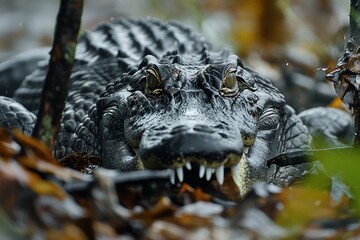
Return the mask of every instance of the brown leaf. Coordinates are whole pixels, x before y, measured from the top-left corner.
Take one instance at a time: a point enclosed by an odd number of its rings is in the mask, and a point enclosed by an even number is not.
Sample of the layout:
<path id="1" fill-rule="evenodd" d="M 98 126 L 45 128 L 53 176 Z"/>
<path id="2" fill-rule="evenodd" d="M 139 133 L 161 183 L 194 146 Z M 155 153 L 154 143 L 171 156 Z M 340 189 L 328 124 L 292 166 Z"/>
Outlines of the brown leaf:
<path id="1" fill-rule="evenodd" d="M 116 231 L 115 230 L 110 224 L 97 221 L 96 220 L 93 224 L 94 230 L 97 234 L 99 238 L 104 239 L 114 239 L 117 235 Z"/>
<path id="2" fill-rule="evenodd" d="M 62 188 L 51 181 L 42 179 L 38 174 L 31 172 L 26 169 L 16 161 L 12 161 L 8 162 L 0 161 L 0 176 L 2 175 L 4 177 L 12 180 L 16 180 L 20 185 L 25 186 L 32 190 L 37 194 L 44 195 L 51 195 L 58 198 L 63 199 L 65 198 L 66 194 Z"/>
<path id="3" fill-rule="evenodd" d="M 185 183 L 183 183 L 180 189 L 179 193 L 180 197 L 182 195 L 189 195 L 193 202 L 194 201 L 211 201 L 211 196 L 203 192 L 202 189 L 199 188 L 195 189 L 193 188 L 189 185 Z"/>
<path id="4" fill-rule="evenodd" d="M 213 226 L 213 218 L 209 216 L 210 217 L 199 216 L 192 214 L 179 214 L 173 219 L 176 224 L 186 229 L 190 229 L 194 230 L 198 228 L 211 227 Z"/>
<path id="5" fill-rule="evenodd" d="M 60 199 L 65 199 L 67 195 L 63 189 L 58 185 L 48 180 L 44 180 L 40 178 L 37 174 L 29 172 L 23 172 L 24 176 L 25 174 L 26 182 L 27 186 L 37 194 L 42 195 L 50 195 Z"/>
<path id="6" fill-rule="evenodd" d="M 186 239 L 191 239 L 187 230 L 175 224 L 166 221 L 160 220 L 156 220 L 147 230 L 147 235 L 145 239 L 154 239 L 152 240 L 159 239 L 179 240 Z"/>
<path id="7" fill-rule="evenodd" d="M 26 153 L 27 154 L 33 154 L 40 158 L 44 161 L 55 163 L 55 161 L 50 150 L 43 142 L 31 137 L 24 134 L 15 128 L 13 132 L 15 140 L 23 149 Z"/>
<path id="8" fill-rule="evenodd" d="M 145 210 L 139 213 L 135 213 L 133 216 L 134 219 L 140 219 L 144 221 L 149 225 L 157 219 L 167 218 L 172 217 L 177 210 L 178 209 L 174 206 L 169 198 L 164 196 L 159 199 L 157 203 L 148 210 Z"/>
<path id="9" fill-rule="evenodd" d="M 63 228 L 57 229 L 55 229 L 53 228 L 46 231 L 45 230 L 46 239 L 51 240 L 86 240 L 88 239 L 85 233 L 77 226 L 73 224 L 67 224 L 62 227 Z"/>
<path id="10" fill-rule="evenodd" d="M 69 168 L 65 168 L 54 163 L 45 161 L 34 156 L 32 157 L 23 157 L 19 158 L 19 161 L 24 167 L 41 172 L 49 174 L 63 181 L 67 181 L 80 180 L 80 179 L 85 180 L 88 176 L 83 174 L 75 170 Z"/>

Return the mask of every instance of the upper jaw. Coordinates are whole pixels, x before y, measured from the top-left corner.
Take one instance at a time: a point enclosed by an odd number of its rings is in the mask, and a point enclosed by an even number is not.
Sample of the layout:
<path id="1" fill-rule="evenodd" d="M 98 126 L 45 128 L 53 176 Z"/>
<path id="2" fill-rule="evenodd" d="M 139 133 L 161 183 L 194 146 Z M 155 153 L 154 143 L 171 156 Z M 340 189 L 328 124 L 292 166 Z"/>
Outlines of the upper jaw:
<path id="1" fill-rule="evenodd" d="M 195 159 L 190 159 L 181 166 L 175 167 L 171 167 L 172 173 L 170 177 L 170 180 L 173 185 L 177 181 L 181 183 L 185 180 L 184 177 L 184 171 L 191 171 L 192 174 L 196 176 L 200 179 L 206 179 L 206 181 L 210 181 L 214 175 L 218 183 L 221 185 L 224 183 L 224 174 L 226 169 L 231 169 L 231 172 L 234 179 L 238 179 L 240 177 L 239 174 L 240 173 L 239 169 L 242 159 L 246 156 L 248 152 L 248 148 L 245 148 L 242 156 L 229 153 L 223 162 L 215 164 L 213 164 L 210 166 L 204 161 L 198 161 Z"/>
<path id="2" fill-rule="evenodd" d="M 145 169 L 172 169 L 170 180 L 173 183 L 187 181 L 186 176 L 190 174 L 192 179 L 202 179 L 206 181 L 215 180 L 221 185 L 224 183 L 224 178 L 225 172 L 232 172 L 232 176 L 236 179 L 242 178 L 244 174 L 239 176 L 240 165 L 245 161 L 249 149 L 247 141 L 244 148 L 243 139 L 239 130 L 235 128 L 233 129 L 228 126 L 211 126 L 204 124 L 200 124 L 196 122 L 195 124 L 180 125 L 160 126 L 149 128 L 143 133 L 138 146 L 135 150 L 136 154 L 143 164 Z"/>

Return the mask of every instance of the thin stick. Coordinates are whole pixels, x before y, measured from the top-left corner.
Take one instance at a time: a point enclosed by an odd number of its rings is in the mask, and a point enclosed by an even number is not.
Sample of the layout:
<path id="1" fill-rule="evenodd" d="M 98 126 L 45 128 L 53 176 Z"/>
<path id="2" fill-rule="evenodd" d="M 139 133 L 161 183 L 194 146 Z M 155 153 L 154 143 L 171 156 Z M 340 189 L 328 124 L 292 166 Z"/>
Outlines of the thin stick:
<path id="1" fill-rule="evenodd" d="M 350 13 L 350 38 L 353 43 L 356 47 L 358 49 L 360 45 L 360 0 L 351 0 Z M 354 119 L 355 129 L 355 146 L 360 146 L 360 95 L 359 90 L 356 90 L 354 96 L 353 115 Z"/>
<path id="2" fill-rule="evenodd" d="M 37 120 L 33 134 L 33 136 L 44 141 L 48 145 L 52 147 L 58 131 L 62 112 L 65 104 L 65 100 L 67 93 L 67 87 L 73 64 L 78 33 L 80 28 L 82 11 L 83 9 L 83 0 L 61 0 L 60 6 L 57 18 L 51 55 L 48 71 L 45 80 L 41 98 L 41 102 Z"/>

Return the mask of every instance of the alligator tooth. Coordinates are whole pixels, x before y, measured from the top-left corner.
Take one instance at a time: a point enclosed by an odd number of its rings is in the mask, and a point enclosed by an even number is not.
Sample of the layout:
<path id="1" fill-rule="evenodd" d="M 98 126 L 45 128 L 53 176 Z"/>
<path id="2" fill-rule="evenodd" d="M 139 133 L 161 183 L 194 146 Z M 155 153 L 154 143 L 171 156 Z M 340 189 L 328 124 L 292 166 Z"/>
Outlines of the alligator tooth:
<path id="1" fill-rule="evenodd" d="M 205 173 L 205 166 L 201 165 L 200 164 L 199 171 L 199 178 L 203 178 Z"/>
<path id="2" fill-rule="evenodd" d="M 244 147 L 244 151 L 243 151 L 245 155 L 247 155 L 249 151 L 249 147 Z"/>
<path id="3" fill-rule="evenodd" d="M 208 182 L 211 178 L 212 172 L 212 168 L 207 168 L 206 171 L 206 179 Z"/>
<path id="4" fill-rule="evenodd" d="M 185 165 L 185 167 L 189 170 L 193 169 L 192 168 L 190 161 L 189 163 L 188 161 Z"/>
<path id="5" fill-rule="evenodd" d="M 222 185 L 224 181 L 224 167 L 225 166 L 221 165 L 216 169 L 216 173 L 215 173 L 217 181 L 218 181 L 220 185 Z"/>
<path id="6" fill-rule="evenodd" d="M 183 180 L 184 176 L 182 167 L 177 168 L 176 170 L 178 177 L 179 181 L 182 182 L 183 182 Z"/>
<path id="7" fill-rule="evenodd" d="M 175 182 L 175 171 L 172 169 L 170 169 L 170 180 L 171 184 L 173 184 L 174 186 Z"/>
<path id="8" fill-rule="evenodd" d="M 234 179 L 240 178 L 239 177 L 240 172 L 239 169 L 239 164 L 236 165 L 232 167 L 231 168 L 232 175 Z"/>

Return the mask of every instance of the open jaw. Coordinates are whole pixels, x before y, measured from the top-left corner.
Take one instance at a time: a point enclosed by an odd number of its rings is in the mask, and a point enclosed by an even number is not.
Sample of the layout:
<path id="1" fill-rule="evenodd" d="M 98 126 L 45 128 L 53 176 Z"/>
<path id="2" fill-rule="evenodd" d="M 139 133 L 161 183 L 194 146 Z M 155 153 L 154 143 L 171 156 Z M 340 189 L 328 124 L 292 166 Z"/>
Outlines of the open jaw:
<path id="1" fill-rule="evenodd" d="M 246 164 L 249 147 L 245 147 L 242 155 L 232 153 L 228 154 L 222 162 L 213 163 L 209 163 L 204 159 L 193 157 L 185 157 L 181 159 L 176 159 L 178 160 L 174 162 L 182 162 L 182 164 L 177 164 L 177 166 L 172 166 L 168 168 L 171 170 L 170 181 L 174 186 L 176 182 L 180 183 L 188 181 L 187 177 L 191 177 L 191 179 L 206 181 L 210 181 L 214 178 L 221 186 L 224 182 L 224 176 L 226 171 L 231 171 L 231 174 L 235 183 L 238 184 L 242 178 L 246 178 L 248 174 L 243 174 L 248 170 L 243 168 Z"/>

